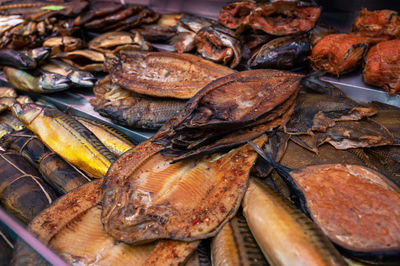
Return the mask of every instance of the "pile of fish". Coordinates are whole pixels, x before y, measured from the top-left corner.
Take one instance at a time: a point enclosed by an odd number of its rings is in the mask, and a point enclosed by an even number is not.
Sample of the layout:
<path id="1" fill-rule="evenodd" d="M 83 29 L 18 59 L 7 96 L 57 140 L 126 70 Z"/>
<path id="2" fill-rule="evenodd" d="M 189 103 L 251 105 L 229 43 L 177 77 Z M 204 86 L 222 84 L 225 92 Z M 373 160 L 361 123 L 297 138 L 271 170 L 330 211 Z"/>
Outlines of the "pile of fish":
<path id="1" fill-rule="evenodd" d="M 222 8 L 218 21 L 180 13 L 160 15 L 146 7 L 119 2 L 74 0 L 70 1 L 0 1 L 0 49 L 0 62 L 3 72 L 0 76 L 0 165 L 4 170 L 0 178 L 0 205 L 26 225 L 30 231 L 71 265 L 136 265 L 343 265 L 355 263 L 398 264 L 400 253 L 400 109 L 380 103 L 359 103 L 350 99 L 336 87 L 319 79 L 320 73 L 302 74 L 286 71 L 308 66 L 338 75 L 353 71 L 365 59 L 364 80 L 394 93 L 398 90 L 399 17 L 395 11 L 361 11 L 349 34 L 338 33 L 328 26 L 317 23 L 322 9 L 312 0 L 264 1 L 243 0 L 231 2 Z M 153 137 L 136 146 L 123 134 L 98 121 L 76 116 L 17 93 L 47 93 L 70 89 L 93 88 L 94 97 L 89 101 L 97 112 L 124 126 L 158 130 Z M 44 265 L 48 264 L 25 244 L 10 237 L 0 229 L 1 264 L 24 265 Z M 176 52 L 157 51 L 150 42 L 174 43 Z"/>

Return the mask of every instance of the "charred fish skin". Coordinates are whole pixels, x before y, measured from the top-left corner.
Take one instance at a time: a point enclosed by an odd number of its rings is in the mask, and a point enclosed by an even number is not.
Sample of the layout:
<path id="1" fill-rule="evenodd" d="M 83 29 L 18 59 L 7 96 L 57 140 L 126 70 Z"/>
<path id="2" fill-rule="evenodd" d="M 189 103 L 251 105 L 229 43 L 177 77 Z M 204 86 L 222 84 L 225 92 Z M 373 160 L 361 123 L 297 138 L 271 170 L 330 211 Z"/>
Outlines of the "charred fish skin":
<path id="1" fill-rule="evenodd" d="M 81 124 L 72 118 L 58 110 L 47 107 L 34 104 L 27 104 L 23 105 L 15 104 L 13 107 L 13 113 L 48 146 L 68 162 L 87 173 L 87 174 L 96 178 L 100 178 L 104 176 L 111 164 L 115 159 L 114 155 L 87 129 Z"/>
<path id="2" fill-rule="evenodd" d="M 24 158 L 20 155 L 12 151 L 4 152 L 0 152 L 0 166 L 2 170 L 2 174 L 0 177 L 1 190 L 0 191 L 0 201 L 5 208 L 12 213 L 24 223 L 28 223 L 40 212 L 51 204 L 56 198 L 54 191 L 44 183 L 36 169 Z"/>
<path id="3" fill-rule="evenodd" d="M 127 136 L 115 129 L 105 124 L 98 121 L 82 117 L 74 116 L 75 119 L 91 131 L 114 155 L 118 157 L 128 150 L 135 146 Z"/>
<path id="4" fill-rule="evenodd" d="M 252 235 L 244 217 L 239 214 L 229 221 L 212 240 L 211 249 L 212 264 L 220 266 L 225 265 L 244 265 L 248 266 L 253 265 L 269 265 L 265 259 L 263 254 Z"/>
<path id="5" fill-rule="evenodd" d="M 0 49 L 0 59 L 1 65 L 13 67 L 19 69 L 33 69 L 37 67 L 36 61 L 35 61 L 28 56 L 21 52 L 13 50 L 6 49 L 2 49 L 1 51 Z"/>
<path id="6" fill-rule="evenodd" d="M 275 39 L 265 44 L 252 56 L 248 62 L 248 66 L 252 68 L 263 68 L 286 69 L 292 69 L 297 67 L 301 67 L 305 62 L 307 58 L 311 51 L 310 45 L 310 41 L 307 35 L 305 34 L 298 36 L 299 35 L 280 37 Z"/>
<path id="7" fill-rule="evenodd" d="M 246 193 L 242 204 L 245 217 L 252 233 L 263 252 L 269 263 L 277 265 L 347 265 L 342 257 L 329 240 L 315 224 L 289 202 L 285 200 L 255 179 L 251 179 L 249 187 Z"/>
<path id="8" fill-rule="evenodd" d="M 28 130 L 24 130 L 16 133 L 7 135 L 0 139 L 0 145 L 6 149 L 16 151 L 33 164 L 40 172 L 47 183 L 59 194 L 64 194 L 84 184 L 88 183 L 91 180 L 78 170 L 63 160 L 61 157 L 50 150 L 34 135 L 34 133 Z"/>
<path id="9" fill-rule="evenodd" d="M 70 80 L 65 77 L 55 73 L 45 72 L 38 76 L 34 76 L 27 72 L 13 68 L 9 67 L 4 67 L 4 71 L 6 74 L 7 78 L 11 85 L 20 90 L 31 92 L 42 93 L 51 93 L 68 89 L 70 86 Z"/>

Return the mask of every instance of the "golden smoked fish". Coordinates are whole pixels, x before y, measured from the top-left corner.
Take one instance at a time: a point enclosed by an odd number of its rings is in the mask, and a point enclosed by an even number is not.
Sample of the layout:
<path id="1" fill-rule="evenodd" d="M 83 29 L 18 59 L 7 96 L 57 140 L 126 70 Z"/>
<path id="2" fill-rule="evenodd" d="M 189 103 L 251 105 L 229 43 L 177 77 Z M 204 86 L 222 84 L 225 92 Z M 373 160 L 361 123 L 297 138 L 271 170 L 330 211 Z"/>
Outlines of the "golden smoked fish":
<path id="1" fill-rule="evenodd" d="M 45 210 L 30 223 L 29 228 L 39 239 L 50 247 L 56 252 L 61 255 L 66 262 L 73 265 L 181 265 L 191 253 L 195 250 L 200 241 L 188 242 L 184 242 L 165 240 L 139 246 L 134 246 L 113 240 L 104 230 L 100 219 L 101 213 L 101 207 L 100 203 L 101 195 L 101 184 L 102 180 L 96 180 L 67 194 L 50 207 Z M 33 251 L 29 251 L 26 247 L 18 243 L 13 259 L 14 265 L 26 265 L 28 261 L 33 265 L 40 265 L 41 259 Z"/>
<path id="2" fill-rule="evenodd" d="M 116 158 L 100 141 L 97 137 L 81 124 L 71 117 L 56 109 L 51 108 L 34 104 L 15 104 L 12 109 L 14 114 L 49 147 L 67 161 L 85 172 L 90 176 L 97 178 L 103 177 L 106 173 L 111 164 Z"/>
<path id="3" fill-rule="evenodd" d="M 102 218 L 105 229 L 113 238 L 124 242 L 137 244 L 159 239 L 170 239 L 188 241 L 207 238 L 215 235 L 219 230 L 231 217 L 235 215 L 247 186 L 249 172 L 257 157 L 253 149 L 247 144 L 223 154 L 219 153 L 196 160 L 188 160 L 172 163 L 172 159 L 158 153 L 164 146 L 152 143 L 150 140 L 139 145 L 119 158 L 110 169 L 103 185 L 103 209 Z M 267 137 L 264 135 L 255 140 L 260 146 L 264 143 Z"/>
<path id="4" fill-rule="evenodd" d="M 250 183 L 242 204 L 244 214 L 251 231 L 256 240 L 270 264 L 275 265 L 346 265 L 342 257 L 329 240 L 315 224 L 289 202 L 285 200 L 259 181 L 251 178 Z"/>
<path id="5" fill-rule="evenodd" d="M 73 117 L 93 133 L 114 155 L 118 157 L 128 150 L 135 146 L 129 139 L 129 138 L 122 133 L 115 129 L 105 124 L 98 121 L 82 117 L 77 116 Z"/>
<path id="6" fill-rule="evenodd" d="M 245 219 L 242 215 L 238 215 L 224 225 L 224 226 L 213 239 L 211 245 L 211 252 L 212 264 L 216 266 L 232 266 L 236 265 L 247 266 L 256 265 L 260 266 L 265 265 L 269 265 L 251 233 Z"/>

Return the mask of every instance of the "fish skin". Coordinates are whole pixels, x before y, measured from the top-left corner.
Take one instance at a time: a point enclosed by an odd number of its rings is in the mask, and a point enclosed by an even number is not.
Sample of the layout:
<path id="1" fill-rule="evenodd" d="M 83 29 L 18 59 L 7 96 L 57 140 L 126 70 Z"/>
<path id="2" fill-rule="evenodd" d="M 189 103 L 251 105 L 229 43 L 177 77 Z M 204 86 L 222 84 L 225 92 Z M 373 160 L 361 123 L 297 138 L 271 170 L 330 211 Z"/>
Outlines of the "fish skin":
<path id="1" fill-rule="evenodd" d="M 133 91 L 137 93 L 155 97 L 167 97 L 183 99 L 188 99 L 192 97 L 211 81 L 234 72 L 234 70 L 224 66 L 213 63 L 191 54 L 180 54 L 169 52 L 154 52 L 132 51 L 119 51 L 119 59 L 115 58 L 107 58 L 103 69 L 110 74 L 112 82 L 126 89 Z"/>
<path id="2" fill-rule="evenodd" d="M 82 170 L 90 176 L 96 178 L 100 178 L 104 176 L 111 164 L 115 159 L 114 155 L 87 129 L 81 124 L 72 118 L 58 110 L 34 104 L 27 104 L 23 105 L 15 104 L 12 109 L 13 113 L 25 124 L 27 128 L 34 132 L 44 143 L 68 162 Z"/>
<path id="3" fill-rule="evenodd" d="M 231 30 L 222 26 L 218 25 L 211 25 L 207 27 L 203 27 L 200 31 L 198 31 L 195 37 L 195 43 L 197 51 L 203 57 L 212 61 L 217 62 L 223 63 L 225 65 L 229 65 L 229 67 L 234 68 L 238 65 L 241 60 L 242 56 L 242 48 L 238 39 L 237 34 Z"/>
<path id="4" fill-rule="evenodd" d="M 52 58 L 60 59 L 66 63 L 81 70 L 85 71 L 94 72 L 98 72 L 103 71 L 103 65 L 105 58 L 103 54 L 97 51 L 92 50 L 88 49 L 82 50 L 76 50 L 67 52 L 63 52 L 55 54 Z M 80 59 L 84 59 L 85 63 L 79 63 Z M 90 60 L 90 63 L 86 62 Z"/>
<path id="5" fill-rule="evenodd" d="M 109 126 L 98 121 L 82 117 L 74 116 L 75 119 L 91 131 L 116 157 L 118 157 L 127 151 L 135 146 L 129 139 L 129 138 L 122 133 L 115 129 Z"/>
<path id="6" fill-rule="evenodd" d="M 257 156 L 253 149 L 247 144 L 224 154 L 218 154 L 211 157 L 205 157 L 200 160 L 189 160 L 172 164 L 168 159 L 157 153 L 164 147 L 148 140 L 120 157 L 116 163 L 111 167 L 103 184 L 103 209 L 102 218 L 106 231 L 116 239 L 124 242 L 137 244 L 158 239 L 170 239 L 188 241 L 207 238 L 216 234 L 219 230 L 236 212 L 247 185 L 248 174 Z M 262 136 L 255 140 L 260 146 L 266 141 L 266 136 Z M 129 184 L 129 191 L 127 188 L 125 184 Z M 185 198 L 190 196 L 190 200 Z"/>
<path id="7" fill-rule="evenodd" d="M 34 133 L 26 129 L 24 130 L 10 134 L 0 139 L 0 146 L 1 146 L 8 150 L 13 150 L 17 152 L 33 164 L 39 171 L 48 184 L 56 191 L 60 194 L 64 194 L 90 181 L 91 180 L 78 170 L 63 160 L 60 156 L 53 152 L 42 142 L 38 139 Z"/>
<path id="8" fill-rule="evenodd" d="M 55 73 L 44 72 L 39 76 L 34 76 L 24 71 L 9 67 L 4 67 L 3 69 L 11 85 L 20 90 L 31 92 L 42 93 L 51 93 L 65 90 L 70 87 L 70 80 L 65 77 Z"/>
<path id="9" fill-rule="evenodd" d="M 8 87 L 4 87 L 0 86 L 0 98 L 6 97 L 9 98 L 15 98 L 17 97 L 17 93 L 16 93 L 15 89 Z"/>
<path id="10" fill-rule="evenodd" d="M 342 257 L 329 240 L 315 224 L 289 202 L 278 195 L 255 179 L 251 179 L 249 186 L 242 203 L 243 212 L 252 233 L 268 261 L 271 265 L 346 265 Z"/>
<path id="11" fill-rule="evenodd" d="M 63 52 L 67 52 L 82 48 L 83 46 L 83 42 L 81 39 L 70 36 L 61 36 L 57 37 L 53 37 L 48 39 L 44 41 L 42 45 L 45 47 L 50 47 L 51 49 L 51 56 L 55 55 L 55 54 Z"/>
<path id="12" fill-rule="evenodd" d="M 217 266 L 230 265 L 241 265 L 245 266 L 258 265 L 269 265 L 251 233 L 245 219 L 242 215 L 238 214 L 227 223 L 224 226 L 212 240 L 211 247 L 212 264 Z"/>
<path id="13" fill-rule="evenodd" d="M 13 67 L 19 69 L 35 69 L 37 65 L 35 60 L 32 59 L 28 56 L 21 52 L 9 49 L 4 49 L 0 50 L 0 61 L 2 66 L 8 66 Z"/>
<path id="14" fill-rule="evenodd" d="M 185 100 L 169 98 L 160 98 L 143 96 L 127 90 L 120 88 L 120 86 L 111 83 L 109 76 L 97 82 L 93 90 L 96 98 L 90 100 L 90 102 L 94 108 L 94 110 L 104 116 L 109 118 L 115 123 L 129 127 L 138 128 L 155 129 L 159 128 L 167 121 L 183 109 L 185 105 Z"/>

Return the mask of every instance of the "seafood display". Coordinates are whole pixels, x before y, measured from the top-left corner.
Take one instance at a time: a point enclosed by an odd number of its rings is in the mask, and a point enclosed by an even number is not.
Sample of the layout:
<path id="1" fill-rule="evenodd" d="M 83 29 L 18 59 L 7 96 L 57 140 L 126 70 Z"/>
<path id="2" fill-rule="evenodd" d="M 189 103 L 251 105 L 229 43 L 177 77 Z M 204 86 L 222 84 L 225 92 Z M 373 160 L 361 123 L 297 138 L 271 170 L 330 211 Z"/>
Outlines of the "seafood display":
<path id="1" fill-rule="evenodd" d="M 398 107 L 370 101 L 378 89 L 377 100 L 396 105 L 399 91 L 400 17 L 395 10 L 362 10 L 347 32 L 333 28 L 342 20 L 334 13 L 321 14 L 322 7 L 312 0 L 244 0 L 207 4 L 205 10 L 190 8 L 152 1 L 146 6 L 128 1 L 86 0 L 48 0 L 34 1 L 0 0 L 0 165 L 3 169 L 0 179 L 0 208 L 19 219 L 29 231 L 69 265 L 341 265 L 398 265 L 400 255 L 400 111 Z M 5 234 L 0 219 L 0 265 L 49 265 L 47 253 L 18 239 L 5 240 L 9 231 L 25 241 L 24 230 L 7 230 Z M 356 79 L 372 86 L 370 94 L 362 96 L 339 84 Z M 209 10 L 219 5 L 223 9 L 209 14 Z"/>
<path id="2" fill-rule="evenodd" d="M 34 104 L 25 104 L 23 105 L 15 104 L 12 109 L 13 113 L 17 117 L 24 123 L 26 127 L 32 131 L 48 146 L 55 152 L 68 162 L 81 169 L 91 177 L 100 178 L 104 176 L 113 161 L 115 161 L 115 157 L 101 142 L 94 134 L 81 124 L 71 117 L 56 109 L 51 108 Z"/>
<path id="3" fill-rule="evenodd" d="M 368 42 L 366 38 L 361 36 L 360 37 L 348 34 L 331 34 L 326 36 L 316 43 L 312 50 L 312 53 L 310 57 L 311 64 L 314 70 L 324 70 L 338 76 L 342 74 L 350 72 L 361 65 L 362 59 L 367 52 Z"/>
<path id="4" fill-rule="evenodd" d="M 183 99 L 188 99 L 192 97 L 201 89 L 210 82 L 219 78 L 235 72 L 229 68 L 222 66 L 189 54 L 180 54 L 164 52 L 155 52 L 125 51 L 123 50 L 119 52 L 119 58 L 112 57 L 107 59 L 104 66 L 106 72 L 109 72 L 112 82 L 124 88 L 140 94 L 156 97 L 169 97 Z"/>
<path id="5" fill-rule="evenodd" d="M 400 80 L 399 76 L 400 62 L 400 40 L 389 40 L 380 42 L 371 48 L 368 53 L 365 59 L 365 65 L 363 69 L 363 78 L 366 83 L 381 87 L 385 89 L 389 94 L 398 93 L 400 90 Z"/>

